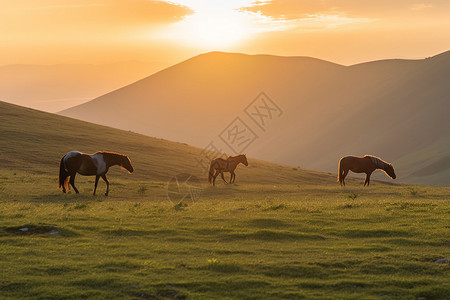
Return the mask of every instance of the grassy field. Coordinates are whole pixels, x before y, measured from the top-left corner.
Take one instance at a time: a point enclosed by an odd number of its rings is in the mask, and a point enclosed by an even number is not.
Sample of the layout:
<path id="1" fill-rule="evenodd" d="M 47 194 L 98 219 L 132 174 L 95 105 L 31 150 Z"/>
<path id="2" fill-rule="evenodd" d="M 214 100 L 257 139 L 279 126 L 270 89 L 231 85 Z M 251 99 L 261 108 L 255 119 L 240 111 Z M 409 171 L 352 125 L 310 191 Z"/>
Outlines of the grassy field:
<path id="1" fill-rule="evenodd" d="M 111 197 L 89 195 L 93 180 L 85 178 L 79 182 L 81 194 L 64 195 L 55 189 L 53 177 L 20 172 L 2 171 L 0 207 L 0 299 L 77 299 L 89 297 L 108 299 L 278 299 L 283 298 L 300 299 L 445 299 L 450 294 L 449 265 L 433 263 L 450 255 L 449 227 L 450 188 L 440 188 L 375 185 L 368 189 L 357 187 L 273 185 L 239 184 L 214 188 L 199 184 L 202 191 L 199 198 L 186 198 L 181 206 L 168 200 L 166 182 L 119 179 L 113 180 Z"/>
<path id="2" fill-rule="evenodd" d="M 448 299 L 450 289 L 448 264 L 435 264 L 436 260 L 450 257 L 450 188 L 393 185 L 374 181 L 370 188 L 362 188 L 362 179 L 349 179 L 347 188 L 339 188 L 334 175 L 267 163 L 249 158 L 249 168 L 240 166 L 237 173 L 237 184 L 226 186 L 221 182 L 214 188 L 205 184 L 205 172 L 197 167 L 195 159 L 201 149 L 22 108 L 0 102 L 0 299 L 262 299 Z M 131 158 L 136 171 L 132 176 L 117 168 L 110 170 L 111 196 L 92 196 L 93 178 L 78 176 L 76 182 L 81 194 L 63 194 L 56 188 L 60 156 L 71 150 L 89 152 L 108 150 L 127 153 Z M 180 173 L 194 174 L 200 180 L 191 182 L 195 197 L 191 198 L 188 187 L 181 186 L 180 195 L 173 193 L 177 188 L 170 179 Z M 100 182 L 98 191 L 105 190 L 105 184 Z"/>

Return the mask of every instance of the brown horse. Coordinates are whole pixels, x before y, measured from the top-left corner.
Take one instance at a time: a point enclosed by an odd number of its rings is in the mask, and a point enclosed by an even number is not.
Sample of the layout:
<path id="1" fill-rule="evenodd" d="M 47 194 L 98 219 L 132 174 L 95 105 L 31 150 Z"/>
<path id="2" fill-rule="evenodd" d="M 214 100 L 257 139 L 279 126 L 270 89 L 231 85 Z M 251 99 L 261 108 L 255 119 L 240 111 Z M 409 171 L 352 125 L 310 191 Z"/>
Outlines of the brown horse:
<path id="1" fill-rule="evenodd" d="M 95 194 L 100 176 L 107 183 L 107 189 L 105 195 L 108 196 L 109 190 L 109 182 L 106 177 L 106 174 L 111 166 L 117 165 L 126 170 L 131 174 L 134 170 L 128 157 L 128 156 L 117 153 L 101 151 L 91 155 L 82 153 L 77 151 L 71 151 L 61 158 L 59 178 L 59 187 L 62 187 L 64 194 L 69 189 L 68 182 L 70 176 L 70 183 L 77 194 L 79 193 L 78 189 L 74 186 L 76 173 L 86 176 L 96 176 L 95 181 L 95 185 L 93 194 Z"/>
<path id="2" fill-rule="evenodd" d="M 369 186 L 370 182 L 370 177 L 373 172 L 377 169 L 381 169 L 389 176 L 395 180 L 396 176 L 393 166 L 377 157 L 369 155 L 363 156 L 365 157 L 348 156 L 341 158 L 339 162 L 338 173 L 338 181 L 341 186 L 345 186 L 344 180 L 350 170 L 356 173 L 365 173 L 366 175 L 364 186 Z"/>
<path id="3" fill-rule="evenodd" d="M 242 163 L 246 166 L 248 166 L 248 162 L 245 154 L 239 154 L 241 155 L 231 156 L 226 159 L 220 158 L 214 159 L 211 161 L 209 173 L 209 182 L 215 184 L 216 177 L 220 174 L 224 182 L 227 183 L 224 177 L 224 172 L 229 172 L 231 175 L 229 183 L 234 183 L 236 177 L 235 170 L 238 164 Z"/>

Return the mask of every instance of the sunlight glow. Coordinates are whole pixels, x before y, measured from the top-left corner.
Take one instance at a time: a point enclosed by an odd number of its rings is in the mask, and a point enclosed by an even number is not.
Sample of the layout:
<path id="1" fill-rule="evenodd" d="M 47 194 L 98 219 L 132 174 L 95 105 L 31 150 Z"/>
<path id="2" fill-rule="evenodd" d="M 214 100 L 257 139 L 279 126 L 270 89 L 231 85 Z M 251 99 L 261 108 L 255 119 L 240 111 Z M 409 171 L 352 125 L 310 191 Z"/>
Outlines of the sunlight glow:
<path id="1" fill-rule="evenodd" d="M 255 34 L 268 31 L 280 30 L 283 25 L 284 21 L 275 22 L 271 18 L 263 16 L 259 13 L 248 12 L 243 8 L 261 5 L 269 1 L 239 0 L 230 0 L 226 1 L 218 0 L 178 0 L 174 1 L 165 1 L 169 3 L 185 6 L 191 9 L 194 13 L 186 17 L 181 21 L 169 26 L 159 34 L 159 37 L 172 39 L 200 47 L 211 48 L 211 47 L 224 48 L 232 47 Z"/>
<path id="2" fill-rule="evenodd" d="M 163 1 L 172 4 L 189 8 L 194 13 L 185 17 L 180 21 L 167 26 L 159 31 L 158 35 L 152 37 L 172 40 L 176 42 L 181 42 L 187 45 L 210 50 L 228 50 L 251 38 L 257 34 L 265 32 L 296 30 L 316 30 L 327 29 L 355 23 L 365 23 L 373 20 L 360 18 L 351 18 L 336 13 L 331 15 L 325 14 L 308 14 L 302 15 L 295 19 L 276 18 L 263 15 L 260 11 L 256 12 L 249 11 L 249 8 L 254 8 L 271 2 L 271 0 L 260 1 L 252 0 L 173 0 L 169 1 Z"/>

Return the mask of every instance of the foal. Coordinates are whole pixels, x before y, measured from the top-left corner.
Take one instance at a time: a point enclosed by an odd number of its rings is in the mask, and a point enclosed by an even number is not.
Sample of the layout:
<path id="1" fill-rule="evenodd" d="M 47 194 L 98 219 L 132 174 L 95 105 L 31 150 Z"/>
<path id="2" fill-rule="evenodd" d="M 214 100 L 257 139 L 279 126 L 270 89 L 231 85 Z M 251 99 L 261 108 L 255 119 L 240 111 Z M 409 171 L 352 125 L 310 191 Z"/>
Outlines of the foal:
<path id="1" fill-rule="evenodd" d="M 248 162 L 245 154 L 239 154 L 241 155 L 231 156 L 226 159 L 220 158 L 214 159 L 211 161 L 209 173 L 209 182 L 215 185 L 216 178 L 220 173 L 224 182 L 227 183 L 224 177 L 223 172 L 229 172 L 231 175 L 229 183 L 234 183 L 236 177 L 235 170 L 238 164 L 242 163 L 246 166 L 248 166 Z"/>

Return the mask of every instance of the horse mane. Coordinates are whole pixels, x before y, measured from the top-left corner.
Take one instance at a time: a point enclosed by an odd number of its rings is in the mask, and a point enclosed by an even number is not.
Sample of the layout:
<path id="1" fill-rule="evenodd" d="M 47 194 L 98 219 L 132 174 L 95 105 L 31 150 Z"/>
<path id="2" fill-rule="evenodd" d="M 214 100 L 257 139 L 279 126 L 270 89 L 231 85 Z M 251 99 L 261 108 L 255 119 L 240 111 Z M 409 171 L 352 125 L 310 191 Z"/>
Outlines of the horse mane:
<path id="1" fill-rule="evenodd" d="M 97 153 L 101 154 L 110 158 L 116 159 L 114 158 L 120 158 L 120 160 L 125 159 L 125 158 L 128 159 L 128 156 L 120 153 L 107 151 L 98 151 Z"/>
<path id="2" fill-rule="evenodd" d="M 128 156 L 120 153 L 107 151 L 99 151 L 96 153 L 110 155 L 119 156 L 126 157 Z"/>
<path id="3" fill-rule="evenodd" d="M 240 157 L 245 155 L 243 154 L 237 154 L 239 155 L 229 156 L 228 159 L 232 159 Z"/>
<path id="4" fill-rule="evenodd" d="M 371 155 L 365 155 L 370 158 L 375 165 L 379 168 L 383 170 L 388 166 L 390 165 L 390 164 L 378 157 Z"/>
<path id="5" fill-rule="evenodd" d="M 105 158 L 112 163 L 118 164 L 121 165 L 124 159 L 129 160 L 128 156 L 126 155 L 114 152 L 104 151 L 100 151 L 96 153 L 102 154 L 104 158 Z"/>

